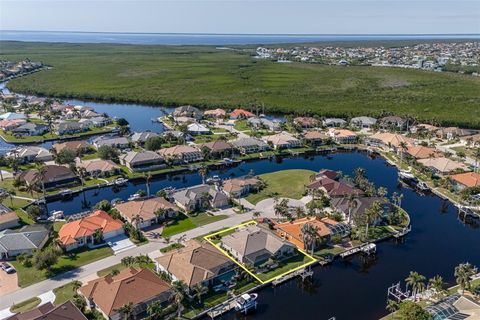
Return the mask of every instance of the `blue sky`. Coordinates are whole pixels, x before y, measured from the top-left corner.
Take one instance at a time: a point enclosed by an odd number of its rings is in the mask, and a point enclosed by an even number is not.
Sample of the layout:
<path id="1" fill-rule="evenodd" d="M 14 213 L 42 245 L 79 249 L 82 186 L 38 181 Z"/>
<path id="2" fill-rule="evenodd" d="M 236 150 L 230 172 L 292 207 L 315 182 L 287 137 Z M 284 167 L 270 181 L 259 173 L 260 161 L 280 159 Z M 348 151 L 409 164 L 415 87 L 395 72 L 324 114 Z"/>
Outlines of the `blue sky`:
<path id="1" fill-rule="evenodd" d="M 301 1 L 265 0 L 247 1 L 221 0 L 213 1 L 194 0 L 188 1 L 132 1 L 128 0 L 80 1 L 69 0 L 57 1 L 35 0 L 31 1 L 15 0 L 0 0 L 0 30 L 65 31 L 128 32 L 191 33 L 261 33 L 284 34 L 427 34 L 480 33 L 480 0 L 470 1 L 429 0 L 425 1 L 403 0 L 379 0 L 375 1 L 347 0 L 325 1 L 321 0 Z"/>

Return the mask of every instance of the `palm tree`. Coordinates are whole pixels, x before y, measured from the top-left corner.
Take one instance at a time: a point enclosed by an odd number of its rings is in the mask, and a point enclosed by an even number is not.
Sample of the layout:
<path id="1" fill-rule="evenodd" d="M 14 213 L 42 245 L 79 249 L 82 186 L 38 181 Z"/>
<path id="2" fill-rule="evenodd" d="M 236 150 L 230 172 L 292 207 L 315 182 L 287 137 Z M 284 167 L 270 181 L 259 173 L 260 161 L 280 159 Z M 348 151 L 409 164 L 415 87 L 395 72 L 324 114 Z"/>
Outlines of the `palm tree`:
<path id="1" fill-rule="evenodd" d="M 480 172 L 479 164 L 480 158 L 480 148 L 475 148 L 473 151 L 473 156 L 475 160 L 475 166 L 477 170 L 477 172 Z"/>
<path id="2" fill-rule="evenodd" d="M 46 178 L 46 169 L 47 168 L 43 167 L 39 169 L 38 169 L 35 174 L 34 177 L 34 181 L 36 181 L 40 183 L 44 200 L 46 197 L 46 193 L 45 184 L 44 182 Z M 45 205 L 47 213 L 48 213 L 48 208 L 47 201 L 45 201 Z"/>
<path id="3" fill-rule="evenodd" d="M 104 235 L 102 229 L 96 229 L 93 234 L 93 236 L 94 242 L 99 243 L 101 243 L 104 239 Z"/>
<path id="4" fill-rule="evenodd" d="M 152 176 L 150 172 L 146 173 L 144 173 L 144 178 L 146 182 L 147 196 L 150 197 L 150 181 L 152 177 Z"/>
<path id="5" fill-rule="evenodd" d="M 157 209 L 154 213 L 156 218 L 156 221 L 158 224 L 159 220 L 164 220 L 166 217 L 166 210 L 162 208 Z"/>
<path id="6" fill-rule="evenodd" d="M 411 271 L 409 275 L 405 280 L 407 284 L 407 286 L 411 286 L 413 291 L 413 296 L 415 302 L 416 300 L 417 294 L 425 289 L 425 285 L 426 277 L 422 275 L 417 272 L 415 272 Z"/>
<path id="7" fill-rule="evenodd" d="M 202 184 L 205 184 L 205 177 L 207 174 L 208 168 L 206 166 L 202 165 L 198 170 L 198 172 L 202 179 Z"/>
<path id="8" fill-rule="evenodd" d="M 77 173 L 81 183 L 82 189 L 83 199 L 83 203 L 86 208 L 88 205 L 85 192 L 85 178 L 87 174 L 86 169 L 82 167 L 79 167 L 81 168 L 75 166 L 75 170 Z"/>
<path id="9" fill-rule="evenodd" d="M 318 231 L 319 233 L 318 227 L 317 227 L 310 223 L 305 223 L 302 227 L 301 231 L 303 239 L 305 250 L 309 251 L 309 247 L 313 255 L 313 253 L 314 249 L 317 244 L 319 241 L 320 237 Z"/>
<path id="10" fill-rule="evenodd" d="M 31 197 L 34 198 L 35 186 L 34 184 L 27 184 L 25 187 L 25 191 L 29 193 L 30 193 Z"/>
<path id="11" fill-rule="evenodd" d="M 122 264 L 127 267 L 133 266 L 135 263 L 135 258 L 131 256 L 128 256 L 123 258 L 122 257 L 121 262 Z"/>
<path id="12" fill-rule="evenodd" d="M 82 286 L 82 282 L 78 280 L 76 280 L 72 281 L 72 283 L 73 291 L 75 292 Z"/>
<path id="13" fill-rule="evenodd" d="M 151 320 L 156 320 L 161 318 L 162 306 L 161 302 L 159 301 L 155 301 L 147 305 L 147 309 L 146 310 Z"/>
<path id="14" fill-rule="evenodd" d="M 387 195 L 388 194 L 388 190 L 384 187 L 379 187 L 377 191 L 377 195 L 380 197 L 385 198 Z"/>
<path id="15" fill-rule="evenodd" d="M 439 293 L 445 292 L 444 291 L 444 286 L 445 284 L 442 277 L 439 275 L 437 275 L 432 278 L 429 279 L 428 283 L 428 287 L 434 289 Z"/>
<path id="16" fill-rule="evenodd" d="M 192 290 L 194 294 L 194 296 L 198 301 L 199 304 L 201 304 L 203 295 L 204 295 L 208 292 L 208 288 L 205 286 L 199 283 L 192 286 Z"/>
<path id="17" fill-rule="evenodd" d="M 378 201 L 374 201 L 370 207 L 365 210 L 366 226 L 366 239 L 368 239 L 368 234 L 369 224 L 376 220 L 381 218 L 383 209 L 382 211 L 381 203 Z"/>
<path id="18" fill-rule="evenodd" d="M 352 211 L 354 209 L 358 206 L 358 202 L 357 202 L 355 197 L 353 194 L 349 194 L 347 198 L 348 213 L 348 217 L 347 221 L 349 225 L 351 223 Z"/>
<path id="19" fill-rule="evenodd" d="M 123 316 L 124 320 L 128 320 L 132 319 L 133 307 L 133 303 L 131 302 L 128 303 L 123 305 L 123 306 L 116 310 L 117 311 Z"/>
<path id="20" fill-rule="evenodd" d="M 392 313 L 398 310 L 399 306 L 399 303 L 397 301 L 389 299 L 387 302 L 386 310 Z"/>
<path id="21" fill-rule="evenodd" d="M 143 218 L 138 214 L 137 214 L 132 217 L 131 222 L 135 227 L 135 228 L 138 232 L 139 228 L 139 224 L 143 222 Z"/>
<path id="22" fill-rule="evenodd" d="M 456 279 L 457 284 L 459 285 L 462 290 L 462 294 L 463 293 L 465 289 L 470 290 L 471 288 L 471 281 L 473 276 L 477 274 L 478 271 L 476 267 L 475 267 L 469 263 L 463 263 L 455 267 L 454 275 Z"/>
<path id="23" fill-rule="evenodd" d="M 408 147 L 407 143 L 405 141 L 401 141 L 399 145 L 400 151 L 400 167 L 402 167 L 403 159 L 403 155 L 405 151 Z"/>
<path id="24" fill-rule="evenodd" d="M 188 286 L 182 281 L 175 281 L 172 283 L 173 297 L 174 302 L 177 306 L 177 318 L 180 318 L 182 312 L 184 308 L 183 303 L 188 290 Z"/>

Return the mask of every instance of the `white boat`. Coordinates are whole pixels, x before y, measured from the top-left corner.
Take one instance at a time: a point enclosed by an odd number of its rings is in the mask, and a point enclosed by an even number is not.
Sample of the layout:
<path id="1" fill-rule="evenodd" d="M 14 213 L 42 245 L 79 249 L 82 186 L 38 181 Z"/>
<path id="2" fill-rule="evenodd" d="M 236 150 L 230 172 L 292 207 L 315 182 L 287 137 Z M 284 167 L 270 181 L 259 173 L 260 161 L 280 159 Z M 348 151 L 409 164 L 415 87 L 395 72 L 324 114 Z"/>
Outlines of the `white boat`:
<path id="1" fill-rule="evenodd" d="M 59 219 L 64 219 L 64 212 L 60 210 L 55 210 L 50 212 L 50 218 L 49 216 L 48 220 L 53 221 L 55 221 Z"/>
<path id="2" fill-rule="evenodd" d="M 214 175 L 214 176 L 207 178 L 206 181 L 207 183 L 212 184 L 219 182 L 223 181 L 222 180 L 218 175 Z"/>
<path id="3" fill-rule="evenodd" d="M 118 186 L 125 185 L 129 180 L 125 178 L 119 178 L 115 180 L 114 183 L 114 184 Z"/>
<path id="4" fill-rule="evenodd" d="M 141 199 L 142 197 L 140 194 L 136 193 L 132 195 L 128 198 L 129 201 Z"/>
<path id="5" fill-rule="evenodd" d="M 64 196 L 68 196 L 72 194 L 72 190 L 68 189 L 64 189 L 60 191 L 59 194 L 59 195 Z"/>
<path id="6" fill-rule="evenodd" d="M 428 191 L 430 189 L 426 183 L 422 181 L 419 181 L 416 186 L 419 189 L 423 191 Z"/>
<path id="7" fill-rule="evenodd" d="M 407 180 L 414 180 L 418 179 L 410 172 L 406 171 L 399 171 L 398 174 L 399 178 Z"/>
<path id="8" fill-rule="evenodd" d="M 238 311 L 245 312 L 252 308 L 256 308 L 257 304 L 257 300 L 258 294 L 254 293 L 250 294 L 246 293 L 244 294 L 243 294 L 235 300 L 235 310 Z"/>

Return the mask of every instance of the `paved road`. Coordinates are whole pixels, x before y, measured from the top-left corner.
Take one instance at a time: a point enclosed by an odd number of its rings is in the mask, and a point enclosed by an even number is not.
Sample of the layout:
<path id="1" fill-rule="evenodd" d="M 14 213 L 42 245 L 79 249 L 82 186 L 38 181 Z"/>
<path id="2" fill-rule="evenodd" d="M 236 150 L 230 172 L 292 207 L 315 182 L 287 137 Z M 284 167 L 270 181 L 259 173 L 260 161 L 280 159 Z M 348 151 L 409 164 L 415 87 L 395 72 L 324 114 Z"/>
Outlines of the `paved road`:
<path id="1" fill-rule="evenodd" d="M 147 254 L 152 257 L 158 256 L 158 250 L 168 245 L 161 240 L 153 240 L 142 246 L 136 247 L 120 253 L 86 265 L 76 269 L 57 276 L 18 290 L 0 297 L 0 310 L 10 307 L 13 303 L 23 301 L 31 297 L 38 296 L 50 291 L 67 283 L 77 279 L 83 282 L 96 278 L 96 272 L 106 268 L 120 263 L 122 258 L 128 256 L 145 255 Z M 172 236 L 171 241 L 175 241 L 183 237 L 187 239 L 193 238 L 227 227 L 234 226 L 252 218 L 253 211 L 241 214 L 236 214 L 226 219 L 202 226 L 189 231 Z"/>

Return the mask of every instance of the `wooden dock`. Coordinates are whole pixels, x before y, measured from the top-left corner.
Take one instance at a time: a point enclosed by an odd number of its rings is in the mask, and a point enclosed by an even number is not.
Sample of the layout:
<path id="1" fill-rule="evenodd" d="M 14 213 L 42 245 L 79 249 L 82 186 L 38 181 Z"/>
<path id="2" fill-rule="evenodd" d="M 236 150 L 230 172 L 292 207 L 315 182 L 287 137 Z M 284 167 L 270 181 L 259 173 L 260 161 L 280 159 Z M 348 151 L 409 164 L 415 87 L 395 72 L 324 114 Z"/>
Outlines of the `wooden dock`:
<path id="1" fill-rule="evenodd" d="M 368 243 L 363 245 L 355 247 L 344 252 L 340 254 L 340 257 L 343 258 L 347 257 L 356 253 L 363 252 L 368 254 L 375 253 L 376 251 L 376 245 L 373 243 Z"/>
<path id="2" fill-rule="evenodd" d="M 220 305 L 209 311 L 207 314 L 211 319 L 214 319 L 216 317 L 223 315 L 223 314 L 228 312 L 235 308 L 235 299 L 237 298 L 230 298 L 232 299 L 228 300 Z"/>
<path id="3" fill-rule="evenodd" d="M 300 276 L 301 276 L 303 280 L 308 277 L 314 276 L 313 275 L 313 271 L 303 268 L 287 274 L 276 279 L 272 281 L 272 286 L 274 286 L 278 285 L 295 277 Z"/>
<path id="4" fill-rule="evenodd" d="M 400 238 L 404 236 L 410 232 L 412 228 L 411 229 L 411 225 L 409 225 L 400 231 L 398 231 L 392 235 L 396 238 Z"/>

